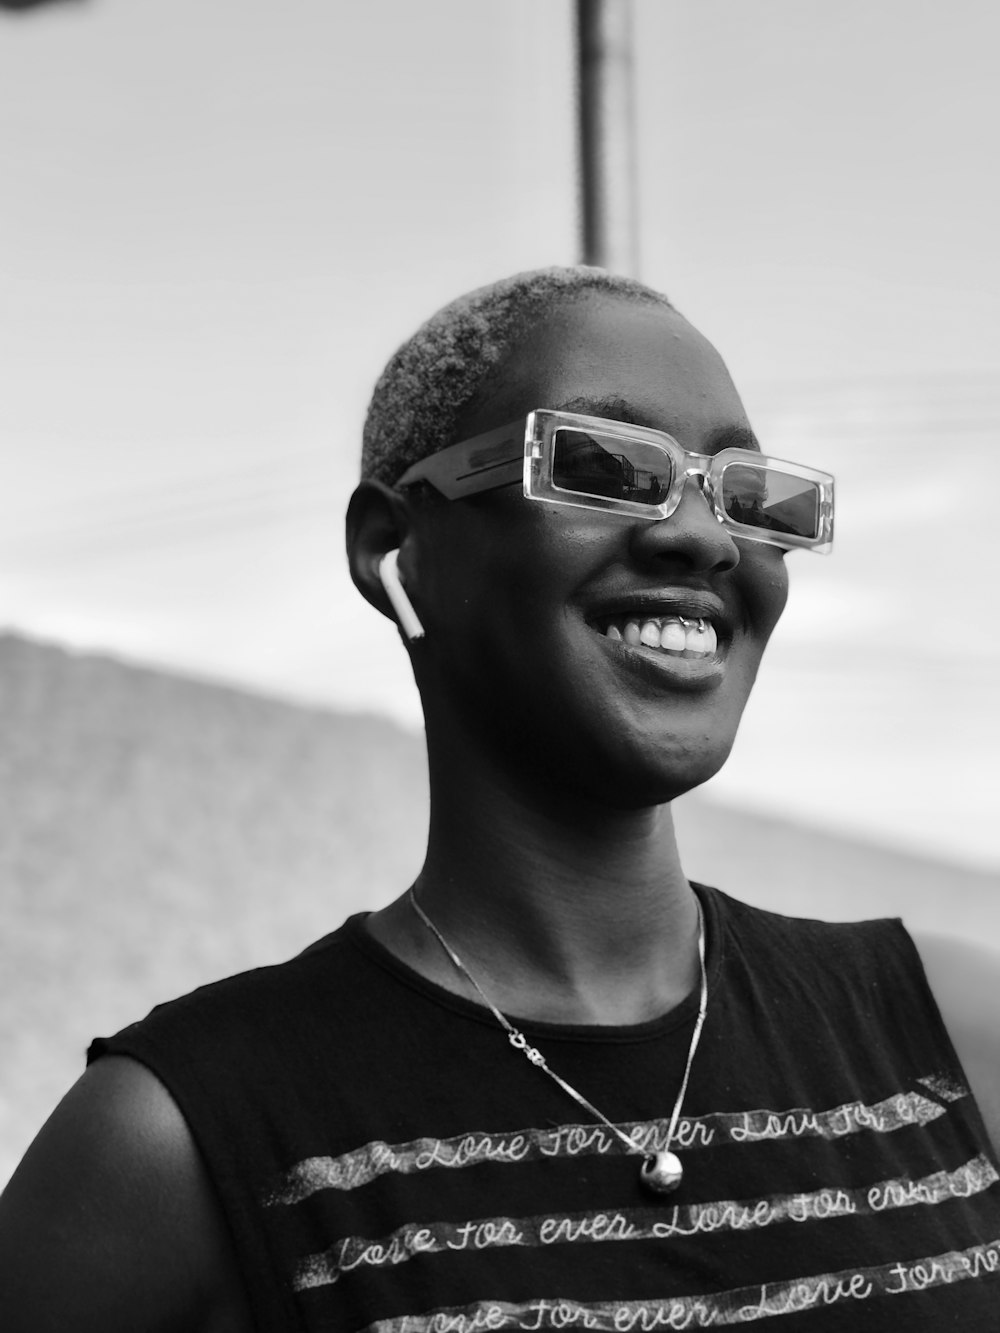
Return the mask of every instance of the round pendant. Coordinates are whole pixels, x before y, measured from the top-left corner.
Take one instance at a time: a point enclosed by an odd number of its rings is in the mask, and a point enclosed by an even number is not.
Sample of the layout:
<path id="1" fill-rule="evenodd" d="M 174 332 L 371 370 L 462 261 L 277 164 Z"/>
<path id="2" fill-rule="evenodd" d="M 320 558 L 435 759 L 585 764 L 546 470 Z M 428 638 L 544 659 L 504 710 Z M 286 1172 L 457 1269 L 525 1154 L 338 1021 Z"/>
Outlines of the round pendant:
<path id="1" fill-rule="evenodd" d="M 656 1194 L 669 1194 L 677 1188 L 681 1181 L 683 1173 L 683 1167 L 677 1156 L 669 1151 L 661 1151 L 645 1157 L 640 1172 L 640 1180 L 647 1189 Z"/>

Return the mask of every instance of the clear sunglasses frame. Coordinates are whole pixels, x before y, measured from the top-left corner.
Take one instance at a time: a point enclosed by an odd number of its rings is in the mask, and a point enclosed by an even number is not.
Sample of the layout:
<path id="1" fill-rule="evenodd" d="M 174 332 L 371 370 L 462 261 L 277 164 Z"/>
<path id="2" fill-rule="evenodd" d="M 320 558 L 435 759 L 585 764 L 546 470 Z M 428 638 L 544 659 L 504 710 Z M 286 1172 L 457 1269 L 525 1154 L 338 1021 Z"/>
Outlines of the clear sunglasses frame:
<path id="1" fill-rule="evenodd" d="M 726 448 L 711 456 L 688 451 L 665 432 L 608 419 L 540 408 L 508 425 L 442 449 L 408 468 L 395 484 L 401 488 L 424 480 L 451 501 L 521 481 L 526 499 L 652 521 L 668 518 L 679 506 L 688 478 L 700 478 L 704 495 L 720 523 L 737 536 L 787 549 L 807 549 L 824 555 L 831 550 L 833 534 L 834 478 L 830 474 L 743 448 Z M 671 483 L 664 501 L 656 505 L 569 490 L 556 484 L 553 477 L 556 435 L 559 430 L 590 432 L 609 438 L 651 446 L 666 455 L 671 465 Z M 748 466 L 809 482 L 817 487 L 817 520 L 815 536 L 779 533 L 735 520 L 726 513 L 722 502 L 724 474 L 729 466 Z"/>

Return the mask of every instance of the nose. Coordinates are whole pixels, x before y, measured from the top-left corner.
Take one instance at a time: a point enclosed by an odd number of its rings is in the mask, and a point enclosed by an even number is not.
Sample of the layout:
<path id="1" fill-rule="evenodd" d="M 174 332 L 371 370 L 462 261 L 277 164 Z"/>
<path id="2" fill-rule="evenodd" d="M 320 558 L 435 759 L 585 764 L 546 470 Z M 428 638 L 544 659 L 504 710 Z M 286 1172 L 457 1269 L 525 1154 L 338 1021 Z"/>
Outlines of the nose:
<path id="1" fill-rule="evenodd" d="M 720 523 L 705 491 L 704 477 L 695 476 L 687 478 L 678 507 L 667 517 L 654 522 L 639 522 L 634 525 L 631 537 L 631 550 L 639 563 L 673 561 L 699 572 L 724 572 L 737 567 L 741 555 L 729 530 Z"/>

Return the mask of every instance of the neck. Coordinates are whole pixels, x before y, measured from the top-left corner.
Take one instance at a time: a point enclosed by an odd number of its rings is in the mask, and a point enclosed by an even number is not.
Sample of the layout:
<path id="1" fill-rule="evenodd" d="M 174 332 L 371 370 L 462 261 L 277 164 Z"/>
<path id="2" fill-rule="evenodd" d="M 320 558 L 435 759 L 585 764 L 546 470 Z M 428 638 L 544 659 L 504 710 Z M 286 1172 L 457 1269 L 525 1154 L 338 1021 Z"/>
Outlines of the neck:
<path id="1" fill-rule="evenodd" d="M 559 792 L 517 789 L 481 765 L 444 765 L 437 775 L 432 752 L 432 814 L 427 856 L 415 888 L 418 901 L 499 1009 L 521 1017 L 566 1023 L 629 1024 L 659 1016 L 680 1002 L 697 984 L 697 904 L 680 866 L 669 805 L 636 810 L 608 809 Z M 418 971 L 459 994 L 469 995 L 469 987 L 404 898 L 371 919 L 371 932 Z"/>

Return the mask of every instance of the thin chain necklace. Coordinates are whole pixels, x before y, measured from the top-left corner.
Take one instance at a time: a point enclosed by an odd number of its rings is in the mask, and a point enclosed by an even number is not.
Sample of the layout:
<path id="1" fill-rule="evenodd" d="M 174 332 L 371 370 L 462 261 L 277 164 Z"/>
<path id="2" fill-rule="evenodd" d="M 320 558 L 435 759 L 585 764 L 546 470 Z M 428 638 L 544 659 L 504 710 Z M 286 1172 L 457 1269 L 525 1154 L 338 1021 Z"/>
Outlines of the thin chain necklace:
<path id="1" fill-rule="evenodd" d="M 671 1148 L 686 1092 L 692 1065 L 707 1013 L 708 993 L 705 953 L 704 919 L 700 901 L 696 900 L 698 911 L 698 949 L 700 969 L 700 1003 L 680 1088 L 670 1119 L 664 1149 L 653 1153 L 644 1152 L 639 1180 L 654 1194 L 672 1193 L 681 1182 L 684 1167 Z M 632 1155 L 643 1150 L 576 1089 L 549 1067 L 545 1058 L 489 999 L 475 978 L 419 904 L 412 886 L 408 891 L 408 899 L 415 913 L 437 940 L 455 968 L 470 984 L 505 1032 L 512 1047 L 523 1053 L 530 1063 L 542 1071 L 565 1092 L 613 1133 Z"/>

